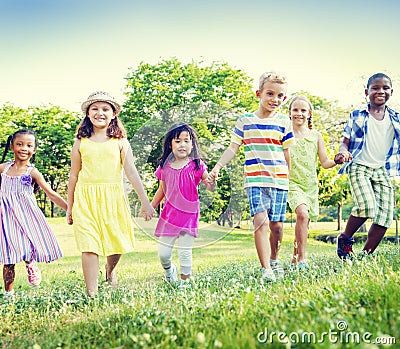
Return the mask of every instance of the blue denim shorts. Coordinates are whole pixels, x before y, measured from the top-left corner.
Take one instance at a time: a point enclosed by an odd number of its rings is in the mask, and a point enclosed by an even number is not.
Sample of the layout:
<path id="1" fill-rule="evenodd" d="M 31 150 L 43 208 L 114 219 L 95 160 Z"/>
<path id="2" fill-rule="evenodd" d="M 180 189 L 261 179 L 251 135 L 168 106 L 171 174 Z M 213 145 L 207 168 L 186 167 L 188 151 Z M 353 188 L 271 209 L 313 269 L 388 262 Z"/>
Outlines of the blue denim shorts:
<path id="1" fill-rule="evenodd" d="M 275 222 L 284 221 L 286 218 L 286 213 L 287 197 L 288 191 L 271 187 L 247 187 L 247 193 L 250 209 L 250 213 L 252 217 L 257 213 L 268 211 L 268 217 L 271 222 Z"/>

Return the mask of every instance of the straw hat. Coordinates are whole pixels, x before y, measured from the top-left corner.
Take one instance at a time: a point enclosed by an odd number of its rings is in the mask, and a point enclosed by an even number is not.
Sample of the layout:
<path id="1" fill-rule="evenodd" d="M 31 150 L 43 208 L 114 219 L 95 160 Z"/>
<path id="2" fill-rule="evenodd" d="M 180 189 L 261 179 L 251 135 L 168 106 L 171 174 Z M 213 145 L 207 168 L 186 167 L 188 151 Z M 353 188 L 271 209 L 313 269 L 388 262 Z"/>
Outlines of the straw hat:
<path id="1" fill-rule="evenodd" d="M 117 114 L 121 111 L 121 106 L 116 102 L 114 97 L 112 97 L 109 93 L 102 91 L 98 91 L 89 95 L 86 101 L 82 103 L 81 109 L 85 115 L 87 114 L 87 110 L 92 103 L 97 102 L 106 102 L 110 104 L 114 107 Z"/>

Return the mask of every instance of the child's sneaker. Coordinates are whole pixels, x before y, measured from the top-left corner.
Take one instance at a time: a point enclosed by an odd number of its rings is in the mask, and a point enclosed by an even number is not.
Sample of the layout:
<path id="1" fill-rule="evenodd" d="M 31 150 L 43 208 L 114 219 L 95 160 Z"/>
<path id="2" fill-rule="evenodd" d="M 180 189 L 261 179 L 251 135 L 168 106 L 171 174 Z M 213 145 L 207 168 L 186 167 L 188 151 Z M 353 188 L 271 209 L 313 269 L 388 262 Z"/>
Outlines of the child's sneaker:
<path id="1" fill-rule="evenodd" d="M 178 287 L 181 290 L 188 289 L 192 287 L 191 279 L 190 278 L 188 279 L 184 279 L 186 280 L 181 279 Z"/>
<path id="2" fill-rule="evenodd" d="M 272 270 L 275 274 L 277 280 L 282 279 L 284 276 L 284 269 L 280 261 L 278 260 L 273 260 L 275 261 L 270 261 L 270 265 Z"/>
<path id="3" fill-rule="evenodd" d="M 178 273 L 177 266 L 174 264 L 172 264 L 170 268 L 166 270 L 165 271 L 165 280 L 169 283 L 173 284 L 178 282 Z"/>
<path id="4" fill-rule="evenodd" d="M 299 270 L 306 271 L 310 269 L 310 268 L 309 264 L 305 261 L 302 261 L 297 264 L 297 269 Z"/>
<path id="5" fill-rule="evenodd" d="M 10 290 L 12 291 L 4 291 L 3 295 L 4 299 L 4 300 L 11 301 L 14 299 L 14 290 Z"/>
<path id="6" fill-rule="evenodd" d="M 264 268 L 262 268 L 262 272 L 261 281 L 262 283 L 267 282 L 276 282 L 276 278 L 273 270 L 269 268 L 270 269 Z"/>
<path id="7" fill-rule="evenodd" d="M 40 285 L 42 279 L 40 270 L 39 269 L 35 261 L 33 259 L 30 263 L 26 263 L 26 267 L 28 276 L 28 280 L 31 285 L 35 287 L 36 286 Z"/>
<path id="8" fill-rule="evenodd" d="M 350 259 L 350 254 L 353 254 L 352 246 L 354 243 L 354 238 L 349 238 L 342 233 L 337 237 L 337 254 L 339 258 L 344 259 Z"/>

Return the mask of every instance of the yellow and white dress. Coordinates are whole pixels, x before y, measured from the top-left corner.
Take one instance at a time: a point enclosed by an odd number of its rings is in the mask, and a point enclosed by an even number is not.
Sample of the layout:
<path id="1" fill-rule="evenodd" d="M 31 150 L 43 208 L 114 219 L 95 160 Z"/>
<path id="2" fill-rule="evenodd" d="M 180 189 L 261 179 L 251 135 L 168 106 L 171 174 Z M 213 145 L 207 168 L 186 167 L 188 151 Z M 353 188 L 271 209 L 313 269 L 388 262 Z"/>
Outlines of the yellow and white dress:
<path id="1" fill-rule="evenodd" d="M 114 254 L 124 254 L 132 251 L 134 246 L 134 230 L 128 200 L 123 187 L 123 169 L 120 154 L 119 140 L 114 138 L 102 143 L 94 142 L 86 138 L 81 138 L 80 151 L 82 166 L 79 173 L 74 195 L 74 203 L 72 211 L 75 237 L 78 249 L 82 252 L 91 252 L 99 255 L 108 256 Z"/>

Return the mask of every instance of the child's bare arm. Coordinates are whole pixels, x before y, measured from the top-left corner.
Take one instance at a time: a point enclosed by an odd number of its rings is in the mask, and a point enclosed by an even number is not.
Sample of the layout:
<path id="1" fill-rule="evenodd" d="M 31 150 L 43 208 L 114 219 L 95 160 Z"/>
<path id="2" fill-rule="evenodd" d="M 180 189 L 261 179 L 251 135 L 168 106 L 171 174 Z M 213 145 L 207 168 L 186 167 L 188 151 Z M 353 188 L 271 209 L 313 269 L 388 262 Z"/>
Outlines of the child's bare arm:
<path id="1" fill-rule="evenodd" d="M 72 209 L 74 202 L 74 194 L 76 185 L 78 178 L 79 173 L 81 169 L 81 157 L 79 149 L 80 147 L 80 140 L 76 140 L 72 148 L 71 153 L 71 166 L 68 183 L 68 194 L 67 223 L 71 225 L 73 224 L 72 213 Z"/>
<path id="2" fill-rule="evenodd" d="M 31 173 L 32 178 L 40 187 L 44 191 L 51 201 L 61 208 L 66 211 L 67 209 L 67 203 L 58 193 L 54 191 L 51 187 L 45 180 L 42 174 L 35 168 L 34 168 Z"/>
<path id="3" fill-rule="evenodd" d="M 151 204 L 153 207 L 154 208 L 158 207 L 161 202 L 165 196 L 163 189 L 163 181 L 160 181 L 159 186 L 151 202 Z"/>
<path id="4" fill-rule="evenodd" d="M 131 183 L 134 189 L 139 197 L 142 206 L 141 211 L 142 215 L 144 216 L 145 220 L 150 220 L 156 212 L 150 203 L 142 182 L 138 173 L 135 165 L 131 147 L 127 140 L 123 140 L 121 143 L 121 159 L 126 176 Z"/>
<path id="5" fill-rule="evenodd" d="M 330 160 L 327 155 L 326 152 L 325 146 L 324 145 L 324 141 L 322 136 L 319 132 L 318 135 L 318 155 L 321 165 L 324 169 L 332 168 L 332 167 L 336 166 L 336 164 L 334 160 Z"/>
<path id="6" fill-rule="evenodd" d="M 342 163 L 350 161 L 352 158 L 352 154 L 348 151 L 350 142 L 350 140 L 344 136 L 343 141 L 339 148 L 339 153 L 336 154 L 334 158 L 334 162 L 337 164 L 342 164 Z"/>
<path id="7" fill-rule="evenodd" d="M 216 185 L 217 185 L 216 180 L 212 181 L 209 180 L 210 178 L 208 171 L 205 170 L 202 176 L 202 180 L 207 190 L 212 191 L 215 189 Z"/>
<path id="8" fill-rule="evenodd" d="M 209 174 L 207 180 L 207 181 L 211 183 L 216 181 L 218 179 L 220 170 L 234 158 L 238 151 L 240 147 L 240 145 L 236 143 L 231 142 L 230 146 L 226 149 L 217 163 Z"/>

